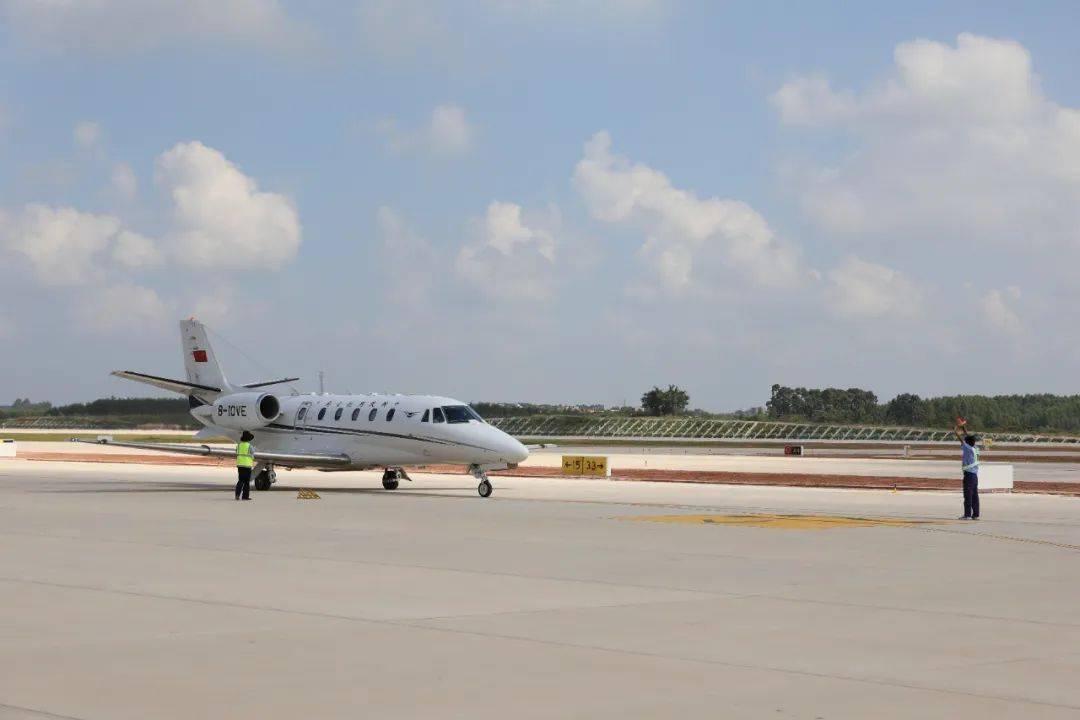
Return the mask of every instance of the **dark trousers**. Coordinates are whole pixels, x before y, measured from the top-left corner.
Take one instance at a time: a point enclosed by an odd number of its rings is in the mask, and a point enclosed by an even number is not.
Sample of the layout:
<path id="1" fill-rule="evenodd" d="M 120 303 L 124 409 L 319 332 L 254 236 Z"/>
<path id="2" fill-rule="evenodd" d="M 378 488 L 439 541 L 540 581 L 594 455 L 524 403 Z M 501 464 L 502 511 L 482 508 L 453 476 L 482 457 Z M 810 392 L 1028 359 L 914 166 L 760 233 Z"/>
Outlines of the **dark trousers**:
<path id="1" fill-rule="evenodd" d="M 238 481 L 235 488 L 235 498 L 249 499 L 250 491 L 250 481 L 252 472 L 252 468 L 246 467 L 237 467 L 238 475 Z"/>
<path id="2" fill-rule="evenodd" d="M 978 474 L 968 472 L 964 472 L 963 481 L 964 507 L 964 516 L 968 517 L 979 518 Z"/>

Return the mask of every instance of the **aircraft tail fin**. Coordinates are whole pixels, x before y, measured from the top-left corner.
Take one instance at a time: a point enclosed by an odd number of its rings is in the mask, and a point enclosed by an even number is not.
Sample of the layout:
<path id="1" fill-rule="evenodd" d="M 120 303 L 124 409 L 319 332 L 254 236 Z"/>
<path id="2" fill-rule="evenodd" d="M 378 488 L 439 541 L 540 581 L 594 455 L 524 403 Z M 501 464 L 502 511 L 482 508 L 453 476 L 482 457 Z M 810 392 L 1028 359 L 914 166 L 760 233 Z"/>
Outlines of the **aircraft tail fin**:
<path id="1" fill-rule="evenodd" d="M 186 372 L 188 381 L 193 384 L 219 388 L 226 393 L 232 390 L 217 359 L 203 324 L 193 317 L 180 322 L 180 326 Z"/>

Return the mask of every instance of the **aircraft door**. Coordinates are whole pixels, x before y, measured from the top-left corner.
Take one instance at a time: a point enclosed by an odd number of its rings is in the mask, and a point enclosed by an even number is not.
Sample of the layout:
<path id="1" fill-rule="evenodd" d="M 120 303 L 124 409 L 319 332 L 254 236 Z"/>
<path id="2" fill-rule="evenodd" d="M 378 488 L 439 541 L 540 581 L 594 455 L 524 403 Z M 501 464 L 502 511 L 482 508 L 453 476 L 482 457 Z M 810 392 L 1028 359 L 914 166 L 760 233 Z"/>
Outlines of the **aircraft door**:
<path id="1" fill-rule="evenodd" d="M 310 407 L 312 403 L 309 401 L 304 401 L 298 408 L 294 421 L 294 426 L 298 429 L 302 429 L 306 427 L 308 421 L 308 417 L 310 413 Z"/>

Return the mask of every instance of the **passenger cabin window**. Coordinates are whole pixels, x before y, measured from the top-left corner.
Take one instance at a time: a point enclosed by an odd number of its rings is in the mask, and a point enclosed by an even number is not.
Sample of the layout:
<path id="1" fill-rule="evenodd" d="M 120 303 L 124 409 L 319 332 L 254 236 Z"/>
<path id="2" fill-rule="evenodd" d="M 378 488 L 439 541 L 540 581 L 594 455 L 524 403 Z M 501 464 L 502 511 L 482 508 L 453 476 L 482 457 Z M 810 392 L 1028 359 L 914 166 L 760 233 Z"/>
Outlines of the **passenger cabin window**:
<path id="1" fill-rule="evenodd" d="M 373 421 L 375 418 L 377 414 L 377 409 L 373 408 L 369 413 L 368 417 L 369 421 Z"/>
<path id="2" fill-rule="evenodd" d="M 385 419 L 388 422 L 392 421 L 395 414 L 395 409 L 391 408 L 388 412 Z"/>
<path id="3" fill-rule="evenodd" d="M 432 415 L 434 423 L 441 423 L 445 422 L 445 418 L 443 412 L 441 408 L 434 408 Z"/>
<path id="4" fill-rule="evenodd" d="M 448 423 L 466 423 L 471 420 L 483 421 L 479 415 L 469 407 L 464 405 L 457 406 L 444 406 L 443 409 Z"/>
<path id="5" fill-rule="evenodd" d="M 321 421 L 324 417 L 326 413 L 326 409 L 325 407 L 321 409 L 320 410 L 317 416 L 317 419 Z"/>
<path id="6" fill-rule="evenodd" d="M 429 420 L 430 410 L 426 409 L 423 414 L 421 420 L 421 422 L 429 422 Z"/>
<path id="7" fill-rule="evenodd" d="M 334 418 L 335 421 L 339 421 L 341 417 L 343 410 L 340 408 L 338 408 L 335 413 Z"/>
<path id="8" fill-rule="evenodd" d="M 299 422 L 303 420 L 306 415 L 307 407 L 301 407 L 296 416 L 296 421 Z"/>
<path id="9" fill-rule="evenodd" d="M 354 409 L 351 415 L 351 419 L 354 423 L 357 419 L 360 411 L 358 407 L 357 409 Z"/>

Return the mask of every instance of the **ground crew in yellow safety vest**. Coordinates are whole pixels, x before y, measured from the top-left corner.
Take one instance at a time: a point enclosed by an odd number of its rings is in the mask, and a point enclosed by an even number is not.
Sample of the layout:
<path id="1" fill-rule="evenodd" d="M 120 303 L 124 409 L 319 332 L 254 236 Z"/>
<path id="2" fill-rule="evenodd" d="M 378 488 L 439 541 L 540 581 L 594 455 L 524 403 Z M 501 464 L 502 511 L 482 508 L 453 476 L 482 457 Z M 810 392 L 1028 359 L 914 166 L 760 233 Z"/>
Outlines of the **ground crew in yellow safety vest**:
<path id="1" fill-rule="evenodd" d="M 236 448 L 236 462 L 238 474 L 238 481 L 235 488 L 235 500 L 250 500 L 250 483 L 252 471 L 254 464 L 254 451 L 250 442 L 255 438 L 250 432 L 244 431 Z"/>

